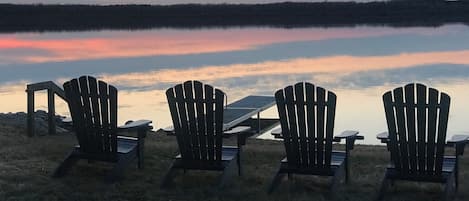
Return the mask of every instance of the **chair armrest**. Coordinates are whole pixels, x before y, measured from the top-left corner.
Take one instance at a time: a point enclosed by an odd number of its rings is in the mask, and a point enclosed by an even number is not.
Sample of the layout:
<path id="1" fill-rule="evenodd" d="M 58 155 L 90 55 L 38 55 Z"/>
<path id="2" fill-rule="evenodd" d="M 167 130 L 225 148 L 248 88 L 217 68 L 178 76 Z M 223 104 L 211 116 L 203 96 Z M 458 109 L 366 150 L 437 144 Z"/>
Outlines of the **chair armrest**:
<path id="1" fill-rule="evenodd" d="M 469 141 L 469 136 L 467 135 L 454 135 L 451 139 L 447 141 L 447 144 L 450 145 L 454 146 L 456 150 L 456 156 L 463 155 L 465 146 Z"/>
<path id="2" fill-rule="evenodd" d="M 153 122 L 150 120 L 138 120 L 136 121 L 130 121 L 126 122 L 126 124 L 122 126 L 119 126 L 118 129 L 119 132 L 132 131 L 137 131 L 138 136 L 138 140 L 139 139 L 146 137 L 146 132 L 151 129 L 153 128 L 150 124 Z"/>
<path id="3" fill-rule="evenodd" d="M 125 125 L 121 126 L 118 127 L 119 130 L 128 130 L 144 128 L 150 129 L 153 127 L 149 125 L 153 122 L 150 120 L 138 120 L 136 121 L 128 121 Z"/>
<path id="4" fill-rule="evenodd" d="M 343 131 L 340 135 L 336 136 L 335 136 L 333 140 L 336 142 L 340 142 L 343 139 L 347 140 L 346 141 L 346 151 L 353 150 L 355 142 L 355 140 L 363 140 L 364 138 L 363 136 L 359 136 L 359 131 L 347 130 L 345 131 Z"/>
<path id="5" fill-rule="evenodd" d="M 162 128 L 160 129 L 168 135 L 175 135 L 175 130 L 173 125 L 171 125 L 164 128 Z"/>
<path id="6" fill-rule="evenodd" d="M 73 122 L 73 121 L 71 117 L 66 117 L 62 119 L 61 118 L 62 123 L 71 125 Z"/>
<path id="7" fill-rule="evenodd" d="M 122 136 L 120 135 L 116 137 L 119 139 L 121 139 L 131 141 L 137 141 L 138 139 L 138 138 L 127 136 Z"/>
<path id="8" fill-rule="evenodd" d="M 469 139 L 469 135 L 453 135 L 451 139 L 446 142 L 450 144 L 461 143 L 467 143 Z"/>
<path id="9" fill-rule="evenodd" d="M 232 135 L 236 135 L 237 139 L 237 143 L 238 147 L 240 147 L 246 144 L 247 133 L 248 134 L 250 130 L 251 132 L 251 127 L 247 126 L 238 126 L 226 131 L 224 131 L 224 135 L 228 135 L 228 136 Z"/>
<path id="10" fill-rule="evenodd" d="M 282 129 L 280 128 L 276 128 L 278 129 L 275 129 L 271 131 L 271 135 L 273 135 L 275 139 L 276 138 L 282 138 Z"/>
<path id="11" fill-rule="evenodd" d="M 389 133 L 387 132 L 384 132 L 377 134 L 376 138 L 382 141 L 380 142 L 382 143 L 387 143 L 389 140 Z"/>
<path id="12" fill-rule="evenodd" d="M 251 127 L 247 126 L 239 126 L 235 127 L 229 130 L 225 131 L 224 130 L 224 134 L 230 135 L 235 134 L 243 133 L 251 130 Z"/>
<path id="13" fill-rule="evenodd" d="M 353 136 L 353 138 L 360 137 L 364 137 L 362 136 L 358 136 L 359 132 L 360 131 L 347 130 L 345 131 L 344 131 L 339 135 L 334 137 L 334 140 L 337 141 L 337 140 L 340 141 L 342 139 L 352 138 Z"/>

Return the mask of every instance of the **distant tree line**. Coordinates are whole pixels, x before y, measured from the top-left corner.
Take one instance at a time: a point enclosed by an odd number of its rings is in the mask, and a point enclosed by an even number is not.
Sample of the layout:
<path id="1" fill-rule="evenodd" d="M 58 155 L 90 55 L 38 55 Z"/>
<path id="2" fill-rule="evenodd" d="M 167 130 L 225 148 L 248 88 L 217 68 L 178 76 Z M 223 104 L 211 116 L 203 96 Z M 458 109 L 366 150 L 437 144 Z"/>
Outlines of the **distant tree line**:
<path id="1" fill-rule="evenodd" d="M 243 4 L 228 4 L 206 5 L 192 4 L 161 6 L 153 5 L 117 5 L 107 6 L 85 5 L 24 5 L 0 4 L 0 32 L 70 30 L 119 29 L 139 29 L 161 27 L 194 28 L 211 27 L 250 26 L 296 27 L 319 26 L 351 26 L 363 24 L 372 25 L 403 26 L 438 26 L 445 23 L 469 23 L 469 1 L 453 1 L 431 0 L 397 1 L 360 3 L 350 2 L 293 3 L 257 4 L 253 5 Z"/>

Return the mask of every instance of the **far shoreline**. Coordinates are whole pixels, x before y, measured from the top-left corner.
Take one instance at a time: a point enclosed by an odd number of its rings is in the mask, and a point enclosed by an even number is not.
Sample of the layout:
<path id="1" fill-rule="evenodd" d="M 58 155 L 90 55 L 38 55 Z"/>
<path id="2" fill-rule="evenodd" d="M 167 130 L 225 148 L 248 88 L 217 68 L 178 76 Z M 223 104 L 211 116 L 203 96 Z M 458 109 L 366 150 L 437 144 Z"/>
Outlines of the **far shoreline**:
<path id="1" fill-rule="evenodd" d="M 355 26 L 359 25 L 400 27 L 419 26 L 426 26 L 435 27 L 450 23 L 458 23 L 465 24 L 469 23 L 469 1 L 392 1 L 390 2 L 369 2 L 365 3 L 345 2 L 291 3 L 293 2 L 262 4 L 189 4 L 167 5 L 47 5 L 40 4 L 32 5 L 0 4 L 0 32 L 7 33 L 13 32 L 74 31 L 99 30 L 106 29 L 127 30 L 161 28 L 180 28 L 187 29 L 245 27 L 278 27 L 285 28 L 308 27 L 326 27 Z"/>

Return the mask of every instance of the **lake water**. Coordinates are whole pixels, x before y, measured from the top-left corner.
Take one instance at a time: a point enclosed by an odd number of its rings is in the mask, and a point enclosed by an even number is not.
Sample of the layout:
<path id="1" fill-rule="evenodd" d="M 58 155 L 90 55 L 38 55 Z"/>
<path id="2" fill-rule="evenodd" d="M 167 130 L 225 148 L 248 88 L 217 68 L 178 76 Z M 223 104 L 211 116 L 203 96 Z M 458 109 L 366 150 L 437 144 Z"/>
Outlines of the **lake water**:
<path id="1" fill-rule="evenodd" d="M 356 129 L 366 136 L 365 144 L 379 144 L 374 135 L 387 129 L 381 97 L 384 92 L 410 82 L 420 82 L 447 92 L 452 98 L 449 127 L 449 135 L 469 133 L 468 119 L 469 115 L 469 27 L 462 25 L 448 25 L 440 27 L 391 28 L 387 27 L 310 28 L 281 29 L 273 28 L 185 29 L 163 29 L 132 31 L 48 32 L 40 33 L 16 33 L 0 34 L 0 96 L 2 100 L 0 112 L 26 111 L 26 100 L 25 85 L 29 83 L 51 80 L 59 84 L 71 78 L 86 74 L 98 77 L 119 88 L 119 123 L 131 119 L 152 119 L 158 128 L 170 125 L 169 112 L 164 92 L 169 87 L 190 79 L 201 80 L 225 91 L 230 102 L 251 94 L 272 95 L 279 88 L 301 81 L 308 81 L 336 92 L 338 97 L 335 129 L 337 133 L 346 129 Z M 35 103 L 39 109 L 46 109 L 46 93 L 39 93 Z M 69 114 L 64 101 L 56 100 L 59 114 Z M 272 109 L 264 113 L 264 117 L 276 117 L 276 110 Z"/>

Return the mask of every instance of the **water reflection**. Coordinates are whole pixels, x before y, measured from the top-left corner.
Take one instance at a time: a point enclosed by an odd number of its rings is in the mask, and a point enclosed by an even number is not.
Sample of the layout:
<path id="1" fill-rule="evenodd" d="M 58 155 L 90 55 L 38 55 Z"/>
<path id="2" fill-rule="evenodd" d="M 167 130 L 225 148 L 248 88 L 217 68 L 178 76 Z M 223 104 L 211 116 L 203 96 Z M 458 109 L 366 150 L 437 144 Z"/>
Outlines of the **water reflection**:
<path id="1" fill-rule="evenodd" d="M 468 118 L 469 110 L 465 103 L 469 98 L 467 94 L 469 71 L 469 32 L 466 26 L 451 25 L 437 28 L 374 28 L 366 27 L 321 29 L 317 28 L 299 29 L 275 29 L 259 28 L 215 30 L 151 30 L 131 32 L 113 31 L 73 33 L 11 34 L 0 35 L 0 95 L 5 102 L 0 107 L 0 111 L 26 111 L 25 83 L 51 80 L 61 83 L 65 80 L 84 74 L 91 74 L 117 86 L 120 90 L 119 103 L 119 122 L 129 119 L 146 118 L 154 120 L 159 128 L 170 124 L 169 114 L 164 93 L 165 89 L 184 80 L 195 79 L 209 83 L 227 92 L 229 101 L 253 94 L 272 95 L 275 90 L 298 81 L 309 81 L 335 91 L 338 97 L 336 132 L 346 129 L 357 129 L 367 136 L 366 143 L 378 143 L 373 135 L 386 129 L 380 96 L 386 91 L 409 82 L 422 82 L 446 92 L 452 96 L 452 102 L 449 131 L 457 134 L 469 132 L 463 121 Z M 47 105 L 45 95 L 40 93 L 36 104 L 42 109 Z M 58 107 L 57 112 L 63 114 L 69 113 L 64 102 L 57 101 Z M 276 112 L 272 109 L 265 114 L 274 117 Z"/>

